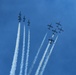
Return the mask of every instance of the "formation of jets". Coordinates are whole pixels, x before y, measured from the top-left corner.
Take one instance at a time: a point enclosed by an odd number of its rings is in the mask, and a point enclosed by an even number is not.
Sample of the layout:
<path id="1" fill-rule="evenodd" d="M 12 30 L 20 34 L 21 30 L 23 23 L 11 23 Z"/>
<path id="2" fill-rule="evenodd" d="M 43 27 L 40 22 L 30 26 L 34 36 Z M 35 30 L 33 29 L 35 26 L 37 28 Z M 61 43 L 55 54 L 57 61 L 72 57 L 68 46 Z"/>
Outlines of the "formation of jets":
<path id="1" fill-rule="evenodd" d="M 22 19 L 21 16 L 22 16 L 21 13 L 21 11 L 18 16 L 18 20 L 20 23 Z M 24 23 L 26 19 L 24 15 L 23 20 Z M 28 20 L 28 26 L 30 26 L 30 20 Z"/>
<path id="2" fill-rule="evenodd" d="M 60 22 L 56 22 L 57 27 L 56 25 L 57 29 L 53 29 L 54 27 L 53 28 L 52 24 L 49 24 L 47 25 L 49 30 L 51 30 L 52 28 L 53 35 L 58 34 L 56 33 L 60 33 L 64 31 L 62 28 L 62 26 Z M 21 16 L 22 16 L 20 11 L 18 18 L 18 19 L 20 23 L 22 19 Z M 51 44 L 55 41 L 51 38 L 52 39 L 48 39 L 50 43 Z M 28 20 L 27 24 L 28 22 L 28 26 L 30 26 L 30 20 Z M 24 15 L 23 20 L 24 23 L 26 19 Z"/>
<path id="3" fill-rule="evenodd" d="M 56 33 L 60 33 L 64 31 L 62 28 L 62 26 L 60 22 L 56 22 L 57 27 L 56 25 L 57 28 L 55 29 L 52 28 L 54 27 L 50 24 L 48 24 L 48 28 L 49 30 L 52 29 L 53 35 L 58 34 Z M 55 41 L 51 38 L 52 39 L 48 39 L 50 43 L 51 44 Z"/>

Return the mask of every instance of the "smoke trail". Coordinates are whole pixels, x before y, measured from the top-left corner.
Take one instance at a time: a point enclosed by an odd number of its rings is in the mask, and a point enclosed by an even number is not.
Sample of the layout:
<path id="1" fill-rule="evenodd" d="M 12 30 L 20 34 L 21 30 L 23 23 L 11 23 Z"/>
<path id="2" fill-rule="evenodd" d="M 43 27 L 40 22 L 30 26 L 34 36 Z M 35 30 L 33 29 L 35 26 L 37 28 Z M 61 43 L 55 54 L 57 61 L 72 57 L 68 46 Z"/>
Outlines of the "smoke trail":
<path id="1" fill-rule="evenodd" d="M 52 38 L 55 36 L 53 33 Z"/>
<path id="2" fill-rule="evenodd" d="M 37 69 L 35 75 L 38 75 L 43 62 L 45 57 L 50 45 L 50 44 L 49 42 L 44 53 L 41 60 Z"/>
<path id="3" fill-rule="evenodd" d="M 20 68 L 20 72 L 19 75 L 22 75 L 23 66 L 24 62 L 24 56 L 25 50 L 24 52 L 25 48 L 25 26 L 24 24 L 24 28 L 23 39 L 23 44 L 22 55 Z"/>
<path id="4" fill-rule="evenodd" d="M 25 75 L 27 75 L 28 63 L 29 58 L 29 54 L 30 44 L 30 30 L 28 30 L 28 42 L 27 51 L 26 58 L 25 69 Z"/>
<path id="5" fill-rule="evenodd" d="M 58 36 L 57 36 L 54 43 L 53 44 L 52 49 L 51 47 L 50 51 L 47 56 L 44 62 L 43 66 L 39 75 L 43 75 L 43 73 L 48 62 L 50 56 L 52 52 L 55 45 L 58 38 Z"/>
<path id="6" fill-rule="evenodd" d="M 10 75 L 15 75 L 16 68 L 17 64 L 17 60 L 19 48 L 19 44 L 20 36 L 20 23 L 19 23 L 17 36 L 16 43 L 16 45 L 14 55 L 12 65 L 10 73 Z"/>
<path id="7" fill-rule="evenodd" d="M 47 33 L 46 33 L 43 39 L 41 44 L 35 57 L 31 67 L 29 71 L 28 75 L 30 75 L 36 62 L 41 49 L 43 45 L 47 35 Z"/>

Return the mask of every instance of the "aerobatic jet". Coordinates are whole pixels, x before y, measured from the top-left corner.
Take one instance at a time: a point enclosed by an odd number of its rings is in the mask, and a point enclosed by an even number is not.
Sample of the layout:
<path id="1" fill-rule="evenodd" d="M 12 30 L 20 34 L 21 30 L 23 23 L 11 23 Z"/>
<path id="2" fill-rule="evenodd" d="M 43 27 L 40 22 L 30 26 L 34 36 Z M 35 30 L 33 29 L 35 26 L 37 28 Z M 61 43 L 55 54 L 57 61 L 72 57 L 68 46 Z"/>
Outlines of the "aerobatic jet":
<path id="1" fill-rule="evenodd" d="M 54 27 L 50 24 L 48 24 L 48 28 L 49 30 Z"/>
<path id="2" fill-rule="evenodd" d="M 30 26 L 30 20 L 28 20 L 28 26 Z"/>
<path id="3" fill-rule="evenodd" d="M 26 19 L 24 15 L 23 20 L 23 22 L 25 22 L 25 18 Z"/>
<path id="4" fill-rule="evenodd" d="M 55 23 L 59 26 L 61 26 L 60 22 Z"/>
<path id="5" fill-rule="evenodd" d="M 60 33 L 64 31 L 62 28 L 58 28 L 59 32 Z"/>
<path id="6" fill-rule="evenodd" d="M 51 31 L 53 31 L 53 33 L 57 33 L 56 29 Z"/>
<path id="7" fill-rule="evenodd" d="M 47 39 L 50 41 L 50 45 L 51 44 L 55 41 L 52 39 Z"/>
<path id="8" fill-rule="evenodd" d="M 20 11 L 18 18 L 19 22 L 21 22 L 21 13 Z"/>
<path id="9" fill-rule="evenodd" d="M 65 31 L 61 28 L 57 28 L 61 31 Z"/>
<path id="10" fill-rule="evenodd" d="M 52 28 L 54 27 L 50 24 L 48 24 L 48 27 Z"/>

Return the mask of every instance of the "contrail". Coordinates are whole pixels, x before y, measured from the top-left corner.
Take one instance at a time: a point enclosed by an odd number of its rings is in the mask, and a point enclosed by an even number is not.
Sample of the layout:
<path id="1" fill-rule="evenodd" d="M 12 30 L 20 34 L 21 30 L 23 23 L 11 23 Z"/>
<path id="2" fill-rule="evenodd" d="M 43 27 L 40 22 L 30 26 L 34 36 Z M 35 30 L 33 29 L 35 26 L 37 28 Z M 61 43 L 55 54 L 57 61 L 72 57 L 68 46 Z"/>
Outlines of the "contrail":
<path id="1" fill-rule="evenodd" d="M 31 67 L 29 71 L 28 75 L 30 75 L 36 62 L 41 49 L 43 45 L 47 35 L 47 33 L 46 33 L 42 41 L 37 53 L 35 57 Z"/>
<path id="2" fill-rule="evenodd" d="M 17 64 L 17 60 L 18 56 L 19 46 L 20 34 L 20 23 L 19 23 L 17 36 L 16 43 L 16 45 L 14 55 L 12 65 L 10 73 L 10 75 L 15 75 L 16 68 Z"/>
<path id="3" fill-rule="evenodd" d="M 43 73 L 48 62 L 50 56 L 52 52 L 55 45 L 58 38 L 58 36 L 57 36 L 54 43 L 53 44 L 52 49 L 51 47 L 50 51 L 47 56 L 44 62 L 43 66 L 39 75 L 43 75 Z"/>
<path id="4" fill-rule="evenodd" d="M 28 31 L 28 42 L 27 51 L 26 58 L 25 69 L 25 75 L 27 75 L 28 63 L 29 58 L 29 54 L 30 44 L 30 28 Z"/>
<path id="5" fill-rule="evenodd" d="M 50 45 L 50 42 L 49 42 L 46 48 L 41 60 L 37 69 L 35 75 L 38 75 L 41 67 L 43 63 L 45 57 Z"/>
<path id="6" fill-rule="evenodd" d="M 25 49 L 25 26 L 24 24 L 24 29 L 23 38 L 23 42 L 22 53 L 21 63 L 20 67 L 20 71 L 19 75 L 22 75 L 23 65 L 24 65 L 24 61 Z"/>

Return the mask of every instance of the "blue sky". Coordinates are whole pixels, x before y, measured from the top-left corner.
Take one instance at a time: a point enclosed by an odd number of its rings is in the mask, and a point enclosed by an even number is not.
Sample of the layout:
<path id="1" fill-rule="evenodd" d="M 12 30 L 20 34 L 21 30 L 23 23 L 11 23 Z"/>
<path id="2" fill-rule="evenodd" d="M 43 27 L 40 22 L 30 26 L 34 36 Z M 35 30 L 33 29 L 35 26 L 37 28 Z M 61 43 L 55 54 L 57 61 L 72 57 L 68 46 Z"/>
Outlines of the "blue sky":
<path id="1" fill-rule="evenodd" d="M 0 75 L 9 75 L 11 67 L 12 59 L 13 59 L 13 55 L 15 47 L 15 43 L 16 39 L 18 24 L 18 15 L 21 10 L 22 12 L 22 16 L 24 16 L 25 15 L 27 19 L 30 19 L 31 23 L 31 28 L 30 26 L 31 32 L 31 44 L 30 57 L 29 68 L 31 64 L 35 55 L 42 40 L 45 34 L 48 30 L 46 25 L 50 23 L 52 23 L 55 27 L 55 22 L 56 22 L 60 21 L 63 26 L 64 30 L 64 32 L 63 33 L 59 35 L 59 39 L 58 40 L 51 56 L 45 70 L 44 75 L 76 75 L 76 70 L 75 72 L 76 66 L 76 34 L 75 36 L 76 28 L 76 9 L 76 1 L 74 0 L 46 0 L 20 0 L 9 0 L 3 1 L 5 0 L 0 0 Z M 19 71 L 20 58 L 22 45 L 22 39 L 20 39 L 20 50 L 18 60 L 18 64 L 17 68 L 16 75 L 18 75 Z M 45 48 L 47 44 L 48 37 L 51 36 L 51 31 L 50 31 L 44 46 L 42 51 L 44 51 Z M 23 27 L 23 23 L 22 22 L 21 29 L 21 35 L 20 37 L 22 38 Z M 38 66 L 38 61 L 35 68 Z M 28 29 L 27 25 L 26 27 L 26 31 Z M 33 75 L 35 71 L 35 69 L 32 74 Z M 41 57 L 41 56 L 42 55 L 38 56 Z M 40 60 L 40 59 L 41 58 L 37 59 Z"/>

